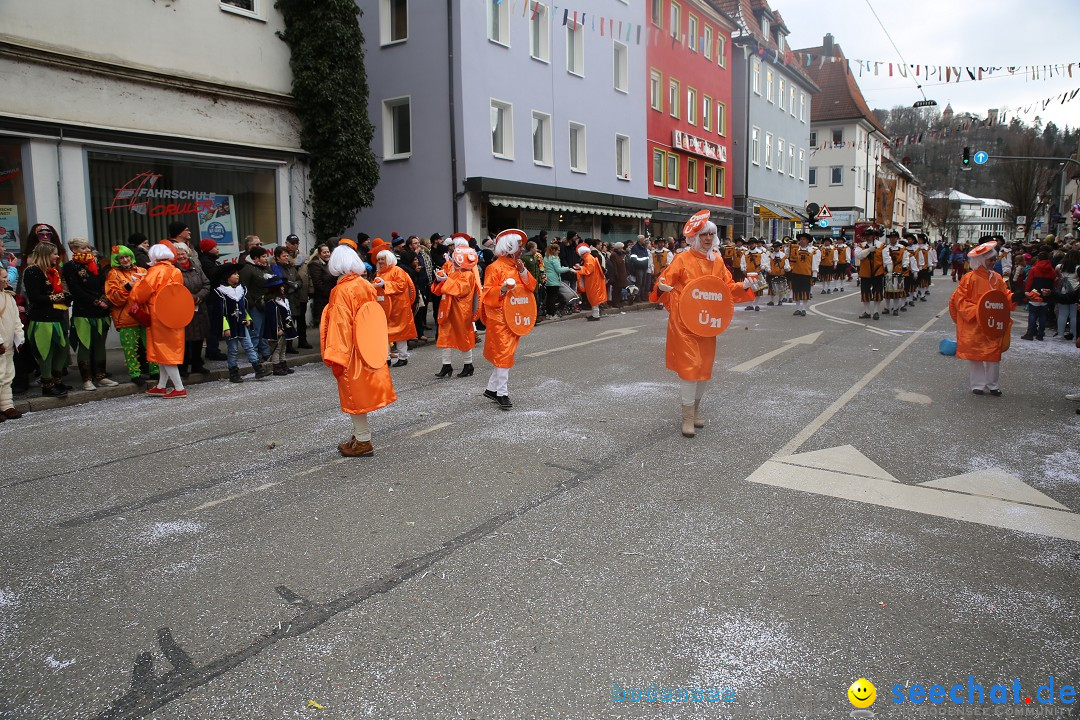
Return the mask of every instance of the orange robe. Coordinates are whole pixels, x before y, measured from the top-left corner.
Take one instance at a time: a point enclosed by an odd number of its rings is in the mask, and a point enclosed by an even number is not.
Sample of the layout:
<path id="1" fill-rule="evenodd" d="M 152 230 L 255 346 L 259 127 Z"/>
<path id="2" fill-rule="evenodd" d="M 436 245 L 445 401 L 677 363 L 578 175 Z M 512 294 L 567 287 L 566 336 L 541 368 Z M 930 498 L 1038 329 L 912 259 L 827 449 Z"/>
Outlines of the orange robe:
<path id="1" fill-rule="evenodd" d="M 470 269 L 451 272 L 446 281 L 435 283 L 432 287 L 432 292 L 443 297 L 439 305 L 439 315 L 443 317 L 438 322 L 439 329 L 436 347 L 445 348 L 453 348 L 463 351 L 471 350 L 475 345 L 475 331 L 473 326 L 474 298 L 479 289 L 474 271 Z"/>
<path id="2" fill-rule="evenodd" d="M 662 301 L 669 311 L 666 345 L 666 367 L 678 374 L 681 379 L 688 381 L 705 381 L 710 379 L 714 362 L 716 343 L 716 337 L 701 337 L 690 332 L 680 319 L 678 310 L 681 292 L 688 282 L 706 275 L 715 275 L 725 282 L 735 303 L 754 300 L 755 292 L 743 288 L 741 284 L 734 282 L 721 255 L 715 252 L 715 260 L 709 261 L 706 256 L 694 250 L 689 250 L 677 255 L 665 270 L 663 277 L 664 283 L 674 287 L 670 292 L 661 294 L 655 285 L 649 298 L 653 302 Z"/>
<path id="3" fill-rule="evenodd" d="M 151 323 L 147 330 L 147 359 L 151 362 L 166 365 L 178 365 L 183 363 L 185 344 L 185 328 L 174 329 L 167 327 L 158 321 L 155 311 L 156 297 L 162 289 L 169 285 L 177 284 L 183 287 L 183 277 L 180 271 L 168 261 L 159 261 L 150 268 L 143 279 L 135 284 L 130 294 L 130 299 L 150 308 Z"/>
<path id="4" fill-rule="evenodd" d="M 992 338 L 983 332 L 977 320 L 978 303 L 983 294 L 992 289 L 1002 291 L 1009 297 L 1010 293 L 1002 276 L 984 267 L 964 274 L 950 299 L 949 307 L 950 313 L 957 327 L 957 357 L 966 360 L 986 362 L 1000 362 L 1001 358 L 1003 340 Z M 1011 330 L 1012 323 L 1011 318 L 1006 325 L 1006 338 Z"/>
<path id="5" fill-rule="evenodd" d="M 483 356 L 497 367 L 507 369 L 513 367 L 515 354 L 520 337 L 510 330 L 505 319 L 503 307 L 504 296 L 500 295 L 501 286 L 507 278 L 513 278 L 519 286 L 531 292 L 535 292 L 536 280 L 526 269 L 520 276 L 514 259 L 502 255 L 487 267 L 484 278 L 484 285 L 481 297 L 481 316 L 486 327 Z"/>
<path id="6" fill-rule="evenodd" d="M 578 278 L 578 289 L 585 292 L 590 306 L 597 306 L 607 301 L 606 279 L 602 268 L 596 258 L 590 252 L 581 256 L 582 266 L 577 272 Z"/>
<path id="7" fill-rule="evenodd" d="M 398 399 L 393 387 L 389 365 L 377 369 L 368 366 L 356 349 L 355 328 L 356 315 L 365 304 L 377 302 L 375 288 L 366 280 L 355 273 L 342 276 L 331 291 L 328 303 L 322 316 L 320 331 L 320 347 L 324 364 L 331 368 L 337 380 L 341 410 L 348 414 L 364 414 L 386 406 Z"/>
<path id="8" fill-rule="evenodd" d="M 114 327 L 118 329 L 134 327 L 140 325 L 129 312 L 131 291 L 126 289 L 124 285 L 138 277 L 145 277 L 147 271 L 140 267 L 133 265 L 129 269 L 125 270 L 117 266 L 111 267 L 106 275 L 105 294 L 110 304 Z"/>
<path id="9" fill-rule="evenodd" d="M 419 337 L 416 330 L 412 306 L 416 297 L 416 290 L 410 277 L 403 269 L 397 266 L 393 266 L 385 269 L 378 275 L 383 279 L 384 285 L 382 292 L 390 302 L 389 313 L 387 317 L 388 331 L 388 340 L 392 342 L 413 339 Z"/>

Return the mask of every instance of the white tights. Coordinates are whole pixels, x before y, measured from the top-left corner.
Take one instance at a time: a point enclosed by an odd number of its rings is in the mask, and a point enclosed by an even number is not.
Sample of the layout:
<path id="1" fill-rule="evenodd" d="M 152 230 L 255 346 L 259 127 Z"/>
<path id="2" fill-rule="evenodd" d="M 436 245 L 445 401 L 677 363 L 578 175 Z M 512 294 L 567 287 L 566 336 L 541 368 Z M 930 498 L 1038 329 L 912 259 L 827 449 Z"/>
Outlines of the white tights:
<path id="1" fill-rule="evenodd" d="M 456 348 L 447 347 L 442 349 L 442 364 L 452 364 L 451 361 Z M 471 347 L 469 350 L 457 352 L 462 352 L 464 364 L 472 364 L 473 360 L 473 355 Z"/>
<path id="2" fill-rule="evenodd" d="M 357 414 L 351 416 L 353 424 L 353 435 L 357 441 L 363 442 L 371 440 L 371 433 L 367 414 Z"/>
<path id="3" fill-rule="evenodd" d="M 500 396 L 508 396 L 508 386 L 509 368 L 504 368 L 494 367 L 492 371 L 491 375 L 487 384 L 487 390 L 494 392 Z"/>
<path id="4" fill-rule="evenodd" d="M 694 381 L 680 380 L 680 399 L 683 406 L 692 405 L 697 401 L 701 400 L 705 392 L 708 381 Z"/>
<path id="5" fill-rule="evenodd" d="M 157 387 L 163 390 L 167 385 L 171 380 L 176 391 L 184 390 L 184 386 L 178 370 L 178 365 L 171 365 L 159 364 L 159 379 Z"/>

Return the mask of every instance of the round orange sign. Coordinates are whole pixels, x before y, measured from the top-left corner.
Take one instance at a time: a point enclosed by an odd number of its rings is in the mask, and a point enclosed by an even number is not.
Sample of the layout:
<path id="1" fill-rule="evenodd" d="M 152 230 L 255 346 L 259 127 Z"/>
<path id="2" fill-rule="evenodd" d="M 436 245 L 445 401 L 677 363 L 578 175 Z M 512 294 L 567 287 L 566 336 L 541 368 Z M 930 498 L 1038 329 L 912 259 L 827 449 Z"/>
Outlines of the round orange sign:
<path id="1" fill-rule="evenodd" d="M 519 336 L 528 335 L 534 327 L 537 315 L 537 307 L 534 295 L 519 284 L 506 293 L 503 300 L 504 317 L 511 332 Z"/>
<path id="2" fill-rule="evenodd" d="M 725 282 L 715 275 L 707 275 L 693 280 L 684 287 L 679 295 L 678 304 L 679 318 L 691 333 L 704 337 L 716 337 L 727 329 L 734 313 L 734 304 Z"/>
<path id="3" fill-rule="evenodd" d="M 376 369 L 383 367 L 386 363 L 388 351 L 386 315 L 377 308 L 375 303 L 367 302 L 361 306 L 355 317 L 354 332 L 354 339 L 357 350 L 366 366 Z"/>
<path id="4" fill-rule="evenodd" d="M 683 230 L 683 235 L 687 237 L 697 235 L 709 220 L 711 214 L 709 210 L 701 210 L 693 215 L 685 224 Z"/>
<path id="5" fill-rule="evenodd" d="M 183 284 L 171 284 L 164 287 L 159 291 L 153 302 L 151 314 L 161 324 L 172 329 L 181 329 L 186 327 L 191 321 L 194 316 L 195 308 L 193 297 Z"/>
<path id="6" fill-rule="evenodd" d="M 1003 290 L 989 290 L 981 296 L 978 303 L 977 314 L 978 324 L 984 334 L 991 338 L 999 338 L 1004 335 L 1009 324 L 1012 302 Z"/>

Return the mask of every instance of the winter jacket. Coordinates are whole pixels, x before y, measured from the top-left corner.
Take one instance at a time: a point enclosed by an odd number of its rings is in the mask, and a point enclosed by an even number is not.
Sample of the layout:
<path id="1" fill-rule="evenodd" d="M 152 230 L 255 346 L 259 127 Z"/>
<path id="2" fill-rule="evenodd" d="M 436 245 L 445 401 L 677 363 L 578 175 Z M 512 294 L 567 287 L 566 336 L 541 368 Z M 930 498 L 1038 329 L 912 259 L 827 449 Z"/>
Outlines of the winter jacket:
<path id="1" fill-rule="evenodd" d="M 28 305 L 27 314 L 27 321 L 52 322 L 66 322 L 68 318 L 68 306 L 70 302 L 70 296 L 65 294 L 63 299 L 54 302 L 51 297 L 53 289 L 44 271 L 36 266 L 31 265 L 24 268 L 22 280 L 25 297 Z"/>
<path id="2" fill-rule="evenodd" d="M 63 265 L 61 273 L 73 300 L 72 315 L 78 317 L 95 318 L 108 317 L 110 308 L 98 306 L 97 301 L 103 299 L 105 295 L 105 278 L 108 267 L 99 267 L 96 274 L 92 273 L 87 265 L 73 261 L 69 261 Z"/>
<path id="3" fill-rule="evenodd" d="M 1048 298 L 1053 288 L 1056 272 L 1051 264 L 1049 260 L 1038 260 L 1031 268 L 1028 273 L 1025 288 L 1029 293 L 1033 290 L 1040 291 L 1046 291 L 1041 293 L 1044 298 Z M 1035 305 L 1041 305 L 1046 303 L 1037 301 L 1031 303 Z"/>
<path id="4" fill-rule="evenodd" d="M 189 260 L 187 269 L 176 265 L 181 272 L 184 286 L 191 294 L 195 303 L 195 311 L 193 317 L 185 329 L 185 342 L 192 342 L 206 338 L 209 331 L 209 319 L 202 304 L 211 291 L 211 285 L 198 262 Z"/>
<path id="5" fill-rule="evenodd" d="M 215 295 L 220 308 L 220 315 L 222 319 L 222 336 L 227 329 L 233 338 L 242 337 L 242 332 L 251 321 L 246 299 L 246 290 L 243 285 L 236 286 L 222 285 L 215 289 Z"/>

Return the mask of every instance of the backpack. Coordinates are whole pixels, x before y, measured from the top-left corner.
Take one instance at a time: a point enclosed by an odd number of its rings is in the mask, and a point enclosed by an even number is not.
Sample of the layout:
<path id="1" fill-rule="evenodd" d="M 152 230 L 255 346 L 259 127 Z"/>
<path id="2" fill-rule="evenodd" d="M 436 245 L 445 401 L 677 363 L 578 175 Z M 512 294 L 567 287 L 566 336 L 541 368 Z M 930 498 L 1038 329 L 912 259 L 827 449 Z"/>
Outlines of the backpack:
<path id="1" fill-rule="evenodd" d="M 1066 274 L 1059 269 L 1055 278 L 1053 290 L 1053 298 L 1057 303 L 1064 304 L 1071 304 L 1080 301 L 1080 284 L 1078 282 L 1076 273 Z"/>

